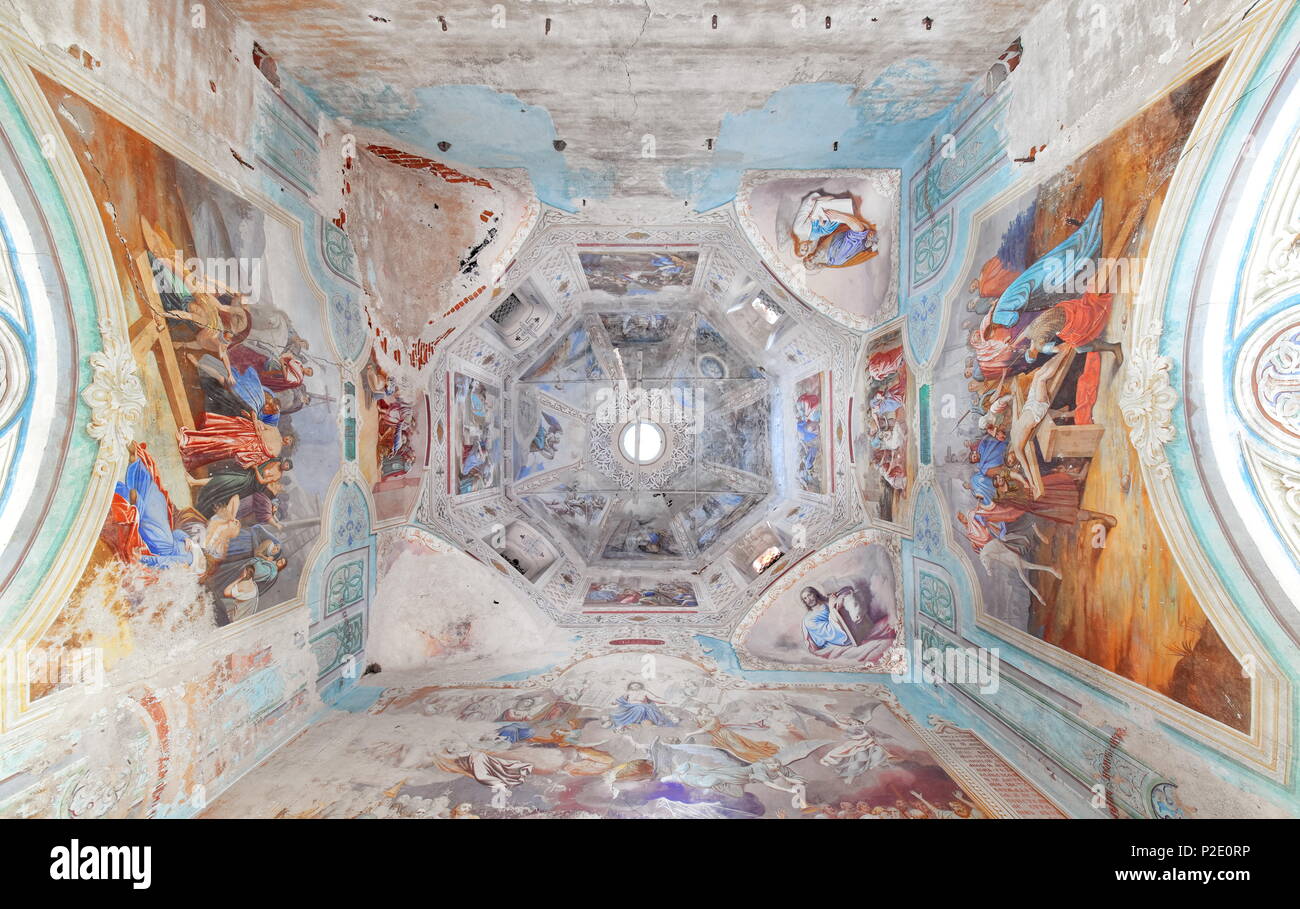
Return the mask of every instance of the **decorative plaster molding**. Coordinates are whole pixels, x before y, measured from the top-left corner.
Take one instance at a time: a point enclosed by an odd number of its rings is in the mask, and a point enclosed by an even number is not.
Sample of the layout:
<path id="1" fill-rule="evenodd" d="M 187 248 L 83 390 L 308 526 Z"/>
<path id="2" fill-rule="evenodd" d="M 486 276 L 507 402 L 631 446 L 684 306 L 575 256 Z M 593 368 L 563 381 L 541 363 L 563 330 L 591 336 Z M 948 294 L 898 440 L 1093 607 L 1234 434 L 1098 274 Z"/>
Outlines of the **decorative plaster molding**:
<path id="1" fill-rule="evenodd" d="M 101 350 L 89 355 L 88 360 L 94 372 L 93 381 L 82 391 L 82 397 L 91 409 L 92 417 L 86 428 L 87 434 L 101 443 L 100 454 L 93 467 L 96 476 L 105 476 L 113 470 L 120 456 L 134 436 L 134 430 L 142 417 L 147 400 L 129 344 L 121 341 L 111 321 L 101 320 L 100 325 L 103 345 Z"/>
<path id="2" fill-rule="evenodd" d="M 1170 380 L 1173 358 L 1159 354 L 1159 334 L 1147 334 L 1130 347 L 1124 383 L 1120 393 L 1119 403 L 1125 420 L 1130 428 L 1130 439 L 1142 462 L 1156 477 L 1165 478 L 1170 477 L 1170 469 L 1163 446 L 1173 439 L 1176 432 L 1172 416 L 1178 400 Z"/>

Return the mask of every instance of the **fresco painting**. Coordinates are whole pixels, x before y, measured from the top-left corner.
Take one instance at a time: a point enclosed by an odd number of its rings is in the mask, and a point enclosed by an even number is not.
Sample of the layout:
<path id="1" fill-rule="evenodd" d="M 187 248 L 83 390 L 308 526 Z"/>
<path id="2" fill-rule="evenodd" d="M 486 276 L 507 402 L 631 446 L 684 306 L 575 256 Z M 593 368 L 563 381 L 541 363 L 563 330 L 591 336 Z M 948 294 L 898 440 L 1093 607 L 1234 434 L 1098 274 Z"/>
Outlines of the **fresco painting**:
<path id="1" fill-rule="evenodd" d="M 967 354 L 941 363 L 937 390 L 968 403 L 956 420 L 938 424 L 948 446 L 938 469 L 954 513 L 954 531 L 976 567 L 987 615 L 1240 730 L 1251 727 L 1250 681 L 1205 614 L 1161 533 L 1120 408 L 1124 361 L 1135 354 L 1121 345 L 1154 222 L 1193 124 L 1218 74 L 1217 64 L 1157 101 L 1054 177 L 1003 205 L 977 225 L 974 264 L 952 300 L 947 347 Z"/>
<path id="2" fill-rule="evenodd" d="M 683 552 L 670 525 L 669 517 L 665 514 L 641 517 L 634 514 L 622 518 L 616 522 L 603 551 L 603 558 L 640 561 L 653 561 L 681 557 Z"/>
<path id="3" fill-rule="evenodd" d="M 378 522 L 407 516 L 415 505 L 430 453 L 428 398 L 422 391 L 412 392 L 379 363 L 373 350 L 361 374 L 363 393 L 361 400 L 362 449 L 374 452 L 372 457 L 361 459 L 362 470 L 369 482 Z"/>
<path id="4" fill-rule="evenodd" d="M 830 668 L 881 671 L 895 658 L 894 644 L 900 635 L 901 605 L 895 561 L 886 545 L 852 539 L 816 558 L 806 567 L 786 575 L 739 625 L 734 639 L 757 667 Z"/>
<path id="5" fill-rule="evenodd" d="M 116 574 L 130 584 L 174 570 L 193 575 L 210 598 L 205 608 L 217 625 L 229 624 L 294 599 L 320 525 L 322 502 L 341 461 L 337 417 L 340 380 L 319 294 L 297 254 L 297 228 L 248 203 L 55 82 L 38 75 L 45 97 L 65 115 L 59 119 L 100 211 L 120 290 L 133 319 L 130 346 L 147 396 L 147 411 L 128 447 L 130 461 L 118 481 L 86 579 L 102 591 Z M 77 608 L 62 614 L 49 636 L 77 635 Z"/>
<path id="6" fill-rule="evenodd" d="M 905 20 L 869 11 L 872 47 L 833 8 L 814 13 L 812 43 L 781 8 L 712 18 L 720 36 L 762 38 L 771 52 L 739 101 L 728 48 L 703 51 L 708 15 L 618 3 L 533 3 L 550 55 L 373 54 L 396 29 L 407 44 L 468 46 L 485 22 L 334 3 L 131 4 L 17 0 L 0 6 L 0 567 L 0 817 L 920 819 L 1278 817 L 1300 813 L 1300 633 L 1300 150 L 1300 0 L 1106 1 L 1114 29 L 1065 0 L 938 4 Z M 609 865 L 626 890 L 690 855 L 627 843 Z M 547 77 L 547 60 L 601 69 L 592 34 L 625 58 L 604 83 Z M 874 842 L 866 848 L 867 899 L 894 867 Z M 292 5 L 361 24 L 337 30 L 271 10 Z M 717 90 L 683 92 L 677 70 Z M 514 852 L 476 850 L 499 870 Z"/>
<path id="7" fill-rule="evenodd" d="M 698 550 L 704 552 L 716 543 L 751 510 L 758 505 L 762 497 L 727 492 L 692 497 L 691 506 L 682 513 L 682 518 L 692 537 Z"/>
<path id="8" fill-rule="evenodd" d="M 677 360 L 684 344 L 688 344 L 687 323 L 693 318 L 685 313 L 636 310 L 616 312 L 602 312 L 598 314 L 599 325 L 593 329 L 603 335 L 601 346 L 628 365 L 635 364 L 643 378 L 676 378 L 667 374 Z"/>
<path id="9" fill-rule="evenodd" d="M 232 799 L 215 804 L 210 816 L 226 816 L 242 810 L 300 817 L 435 816 L 458 818 L 561 818 L 978 819 L 994 816 L 984 781 L 962 782 L 884 686 L 845 686 L 842 691 L 759 684 L 736 688 L 677 659 L 663 657 L 657 678 L 646 681 L 637 671 L 643 654 L 634 653 L 577 664 L 547 686 L 440 685 L 387 689 L 367 713 L 339 718 L 349 729 L 330 748 L 346 747 L 348 764 L 358 767 L 358 783 L 347 791 L 303 783 L 299 772 L 288 773 L 295 785 L 242 795 L 266 800 L 256 806 Z M 320 745 L 292 744 L 272 759 L 279 775 L 320 754 Z"/>
<path id="10" fill-rule="evenodd" d="M 695 609 L 699 606 L 693 586 L 687 582 L 635 576 L 628 576 L 594 581 L 589 584 L 583 599 L 584 610 L 591 612 L 624 612 L 633 613 L 640 610 Z"/>
<path id="11" fill-rule="evenodd" d="M 568 531 L 570 538 L 582 542 L 581 550 L 585 555 L 594 547 L 603 517 L 610 504 L 610 499 L 603 494 L 579 491 L 575 482 L 553 488 L 544 493 L 524 497 L 525 501 L 544 511 L 550 518 Z"/>
<path id="12" fill-rule="evenodd" d="M 521 444 L 518 451 L 519 456 L 516 462 L 516 479 L 521 479 L 546 469 L 546 462 L 555 460 L 564 431 L 563 425 L 557 416 L 541 408 L 538 413 L 536 431 L 529 437 L 520 436 L 518 441 L 527 443 L 526 450 Z"/>
<path id="13" fill-rule="evenodd" d="M 915 471 L 915 449 L 909 424 L 911 413 L 909 405 L 909 374 L 903 350 L 902 330 L 894 330 L 866 345 L 863 374 L 858 377 L 856 416 L 861 427 L 855 442 L 859 487 L 864 500 L 880 521 L 898 524 L 901 520 Z"/>
<path id="14" fill-rule="evenodd" d="M 575 464 L 582 459 L 587 447 L 587 430 L 564 406 L 558 406 L 537 394 L 527 385 L 518 390 L 515 401 L 515 415 L 516 427 L 512 441 L 513 473 L 516 481 Z"/>
<path id="15" fill-rule="evenodd" d="M 497 387 L 470 375 L 455 373 L 453 377 L 453 413 L 456 429 L 453 435 L 453 466 L 456 481 L 455 492 L 461 495 L 479 492 L 499 486 L 501 478 L 502 439 L 500 391 Z"/>
<path id="16" fill-rule="evenodd" d="M 768 259 L 776 263 L 787 280 L 809 296 L 846 315 L 858 328 L 892 315 L 898 304 L 894 296 L 898 226 L 898 173 L 885 171 L 800 173 L 796 171 L 756 171 L 746 175 L 737 198 L 737 212 L 745 228 Z"/>
<path id="17" fill-rule="evenodd" d="M 800 488 L 806 492 L 821 494 L 826 492 L 826 476 L 827 470 L 826 441 L 823 437 L 823 418 L 827 387 L 826 374 L 820 372 L 796 382 L 794 389 L 794 418 L 796 433 L 796 477 Z"/>
<path id="18" fill-rule="evenodd" d="M 712 414 L 704 421 L 699 437 L 699 449 L 702 462 L 722 464 L 759 477 L 771 477 L 770 401 L 765 398 L 744 407 L 721 414 Z"/>
<path id="19" fill-rule="evenodd" d="M 696 252 L 676 251 L 634 252 L 628 251 L 583 252 L 578 255 L 590 289 L 623 296 L 651 295 L 666 289 L 688 289 L 693 283 L 699 256 Z"/>
<path id="20" fill-rule="evenodd" d="M 677 325 L 677 318 L 673 315 L 665 313 L 601 313 L 600 320 L 613 345 L 620 348 L 628 346 L 660 343 L 667 340 Z"/>
<path id="21" fill-rule="evenodd" d="M 544 356 L 521 377 L 521 381 L 537 381 L 544 380 L 554 382 L 601 378 L 604 374 L 596 358 L 586 327 L 579 320 L 567 333 L 554 343 Z"/>

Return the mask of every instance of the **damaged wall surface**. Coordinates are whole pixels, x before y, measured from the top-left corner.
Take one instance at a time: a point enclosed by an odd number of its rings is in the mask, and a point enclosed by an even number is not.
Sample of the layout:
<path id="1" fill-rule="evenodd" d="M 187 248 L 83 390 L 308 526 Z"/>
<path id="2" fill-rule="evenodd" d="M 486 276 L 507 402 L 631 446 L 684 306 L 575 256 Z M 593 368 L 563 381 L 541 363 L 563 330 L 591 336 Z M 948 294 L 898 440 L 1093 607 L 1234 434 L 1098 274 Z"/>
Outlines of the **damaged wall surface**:
<path id="1" fill-rule="evenodd" d="M 496 9 L 251 0 L 189 6 L 65 1 L 0 9 L 0 540 L 0 817 L 1195 818 L 1300 816 L 1295 703 L 1300 674 L 1300 536 L 1296 531 L 1300 134 L 1300 6 L 1289 0 L 1016 2 L 747 7 L 743 13 L 672 3 L 502 4 Z"/>

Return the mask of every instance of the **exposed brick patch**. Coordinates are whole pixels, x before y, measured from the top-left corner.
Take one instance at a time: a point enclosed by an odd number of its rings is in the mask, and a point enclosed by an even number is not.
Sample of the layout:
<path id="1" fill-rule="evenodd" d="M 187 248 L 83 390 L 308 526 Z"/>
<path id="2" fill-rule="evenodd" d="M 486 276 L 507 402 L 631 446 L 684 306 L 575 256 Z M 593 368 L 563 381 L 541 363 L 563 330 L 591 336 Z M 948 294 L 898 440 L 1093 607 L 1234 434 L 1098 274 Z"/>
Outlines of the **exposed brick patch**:
<path id="1" fill-rule="evenodd" d="M 454 184 L 466 183 L 489 189 L 493 188 L 489 181 L 467 175 L 429 158 L 404 152 L 388 146 L 376 145 L 366 145 L 367 150 L 379 157 L 390 162 L 409 169 L 425 171 L 437 175 L 446 182 Z"/>

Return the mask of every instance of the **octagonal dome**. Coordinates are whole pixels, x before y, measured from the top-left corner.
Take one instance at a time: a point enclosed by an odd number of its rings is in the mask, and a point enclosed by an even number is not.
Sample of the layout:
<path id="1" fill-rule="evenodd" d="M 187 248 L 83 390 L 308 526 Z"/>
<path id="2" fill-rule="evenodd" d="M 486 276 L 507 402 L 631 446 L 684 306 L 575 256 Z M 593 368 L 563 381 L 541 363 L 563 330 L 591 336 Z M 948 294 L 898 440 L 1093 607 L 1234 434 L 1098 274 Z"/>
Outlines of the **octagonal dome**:
<path id="1" fill-rule="evenodd" d="M 862 518 L 847 448 L 852 372 L 861 342 L 856 334 L 804 304 L 762 261 L 732 214 L 718 213 L 687 224 L 627 227 L 591 225 L 548 210 L 502 281 L 490 312 L 451 345 L 433 394 L 443 415 L 438 432 L 448 445 L 448 472 L 428 487 L 418 518 L 499 569 L 562 625 L 729 628 L 752 598 L 804 554 Z"/>

